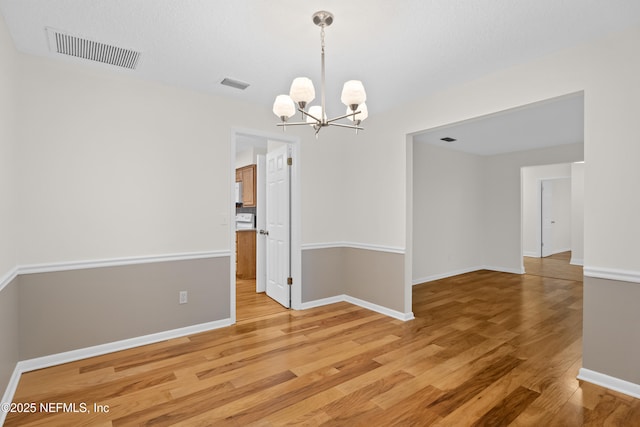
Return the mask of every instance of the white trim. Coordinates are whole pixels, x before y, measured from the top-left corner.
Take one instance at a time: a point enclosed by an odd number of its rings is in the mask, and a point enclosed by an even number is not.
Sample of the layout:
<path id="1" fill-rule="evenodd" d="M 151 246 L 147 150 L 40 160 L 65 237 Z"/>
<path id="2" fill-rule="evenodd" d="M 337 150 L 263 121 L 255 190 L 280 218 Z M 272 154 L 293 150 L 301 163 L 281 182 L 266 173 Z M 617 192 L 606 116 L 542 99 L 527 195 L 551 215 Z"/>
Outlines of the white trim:
<path id="1" fill-rule="evenodd" d="M 302 250 L 326 249 L 335 248 L 350 248 L 357 249 L 370 250 L 384 252 L 401 254 L 405 254 L 405 248 L 381 245 L 368 244 L 351 242 L 328 242 L 324 243 L 320 243 L 302 244 Z"/>
<path id="2" fill-rule="evenodd" d="M 1 278 L 0 279 L 0 291 L 1 291 L 19 275 L 18 267 L 15 267 L 7 273 Z"/>
<path id="3" fill-rule="evenodd" d="M 482 270 L 487 270 L 515 274 L 525 274 L 524 268 L 517 269 L 501 267 L 489 266 L 484 265 L 480 266 L 466 268 L 438 274 L 424 277 L 412 280 L 412 286 L 459 275 Z"/>
<path id="4" fill-rule="evenodd" d="M 26 360 L 18 362 L 21 373 L 49 367 L 119 351 L 163 341 L 188 335 L 204 332 L 229 326 L 233 324 L 230 318 L 219 320 L 151 334 L 123 340 L 70 351 Z"/>
<path id="5" fill-rule="evenodd" d="M 522 275 L 520 274 L 525 274 L 525 271 L 523 267 L 517 268 L 502 267 L 496 266 L 492 266 L 484 265 L 481 269 L 493 271 L 497 272 L 501 272 Z"/>
<path id="6" fill-rule="evenodd" d="M 584 262 L 582 258 L 576 258 L 572 257 L 570 261 L 571 266 L 572 265 L 576 265 L 583 266 L 584 264 Z"/>
<path id="7" fill-rule="evenodd" d="M 12 402 L 20 377 L 23 373 L 97 356 L 163 341 L 188 335 L 204 332 L 229 326 L 233 324 L 232 319 L 228 318 L 219 320 L 185 327 L 113 342 L 56 354 L 20 361 L 17 363 L 3 397 L 1 402 Z M 0 426 L 4 421 L 5 413 L 0 410 Z"/>
<path id="8" fill-rule="evenodd" d="M 413 320 L 414 316 L 412 312 L 404 313 L 382 306 L 347 295 L 343 294 L 341 295 L 335 296 L 303 303 L 301 305 L 301 309 L 305 310 L 326 305 L 342 302 L 347 302 L 378 313 L 403 321 Z"/>
<path id="9" fill-rule="evenodd" d="M 353 297 L 345 295 L 345 301 L 352 304 L 356 305 L 379 313 L 402 321 L 407 321 L 415 319 L 413 312 L 405 313 L 390 309 L 386 307 L 382 306 L 366 301 Z"/>
<path id="10" fill-rule="evenodd" d="M 11 403 L 19 382 L 22 373 L 19 368 L 19 362 L 14 369 L 4 394 L 0 402 L 1 403 Z M 0 409 L 0 425 L 1 427 L 4 423 L 7 414 L 8 413 Z"/>
<path id="11" fill-rule="evenodd" d="M 437 274 L 416 279 L 411 280 L 413 286 L 424 283 L 442 279 L 472 272 L 484 269 L 485 268 L 481 266 L 477 266 L 443 273 Z"/>
<path id="12" fill-rule="evenodd" d="M 540 258 L 540 254 L 539 251 L 523 251 L 523 256 L 527 257 Z"/>
<path id="13" fill-rule="evenodd" d="M 640 272 L 638 271 L 627 270 L 617 269 L 598 267 L 588 266 L 589 267 L 584 266 L 583 273 L 585 277 L 599 278 L 604 279 L 631 282 L 636 283 L 640 283 Z"/>
<path id="14" fill-rule="evenodd" d="M 318 307 L 332 304 L 346 301 L 346 295 L 339 295 L 336 296 L 315 300 L 309 302 L 305 302 L 300 305 L 300 310 L 305 310 Z"/>
<path id="15" fill-rule="evenodd" d="M 640 398 L 640 385 L 620 379 L 611 376 L 587 369 L 581 368 L 578 374 L 577 379 L 601 386 L 613 390 L 636 398 Z"/>
<path id="16" fill-rule="evenodd" d="M 66 262 L 23 265 L 17 267 L 18 274 L 44 273 L 73 270 L 132 265 L 161 262 L 180 261 L 224 257 L 231 256 L 231 251 L 226 250 L 222 251 L 214 251 L 185 253 L 128 257 L 105 259 L 74 261 Z"/>

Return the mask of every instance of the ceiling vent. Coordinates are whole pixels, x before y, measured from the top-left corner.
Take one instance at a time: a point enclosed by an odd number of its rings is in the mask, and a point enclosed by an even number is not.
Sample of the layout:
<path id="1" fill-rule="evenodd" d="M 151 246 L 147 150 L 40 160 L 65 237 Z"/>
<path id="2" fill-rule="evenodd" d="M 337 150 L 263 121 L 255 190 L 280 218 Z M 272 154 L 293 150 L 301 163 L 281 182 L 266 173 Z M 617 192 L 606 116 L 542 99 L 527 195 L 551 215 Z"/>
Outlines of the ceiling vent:
<path id="1" fill-rule="evenodd" d="M 244 82 L 228 78 L 224 78 L 220 83 L 223 85 L 231 87 L 238 89 L 243 90 L 250 86 L 249 84 Z"/>
<path id="2" fill-rule="evenodd" d="M 134 70 L 136 69 L 141 53 L 136 51 L 86 39 L 79 37 L 67 34 L 51 28 L 46 28 L 49 37 L 50 47 L 51 51 L 62 54 L 116 66 Z"/>

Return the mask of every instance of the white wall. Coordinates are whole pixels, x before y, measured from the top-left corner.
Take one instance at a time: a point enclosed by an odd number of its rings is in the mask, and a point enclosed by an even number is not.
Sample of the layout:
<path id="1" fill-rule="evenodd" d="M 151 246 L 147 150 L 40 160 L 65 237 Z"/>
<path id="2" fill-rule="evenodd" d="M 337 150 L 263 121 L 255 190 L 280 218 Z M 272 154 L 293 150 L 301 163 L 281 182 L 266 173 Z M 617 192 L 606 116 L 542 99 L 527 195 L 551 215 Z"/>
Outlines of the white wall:
<path id="1" fill-rule="evenodd" d="M 571 174 L 572 178 L 571 183 L 571 202 L 572 216 L 571 243 L 572 251 L 571 264 L 583 265 L 584 249 L 584 163 L 571 163 Z"/>
<path id="2" fill-rule="evenodd" d="M 483 234 L 484 220 L 483 157 L 446 149 L 423 143 L 413 146 L 413 167 L 414 171 L 413 194 L 414 209 L 413 246 L 413 284 L 419 283 L 458 273 L 480 268 L 483 264 Z"/>
<path id="3" fill-rule="evenodd" d="M 25 264 L 102 259 L 229 249 L 230 130 L 239 118 L 253 118 L 253 123 L 241 123 L 246 127 L 264 127 L 270 125 L 268 112 L 261 108 L 136 79 L 123 74 L 106 73 L 101 70 L 22 56 L 20 69 L 18 114 L 20 167 L 18 183 L 20 214 L 20 263 Z"/>
<path id="4" fill-rule="evenodd" d="M 566 177 L 571 178 L 571 164 L 565 163 L 559 164 L 535 166 L 522 168 L 522 198 L 523 208 L 522 213 L 523 253 L 525 256 L 540 257 L 540 180 Z M 567 230 L 568 247 L 571 245 L 570 238 L 571 227 L 569 223 Z M 571 199 L 569 194 L 567 200 L 570 204 Z"/>
<path id="5" fill-rule="evenodd" d="M 14 233 L 15 209 L 15 146 L 16 140 L 14 107 L 15 103 L 15 80 L 16 54 L 3 19 L 0 15 L 0 95 L 0 144 L 0 288 L 2 279 L 16 266 L 15 238 Z"/>
<path id="6" fill-rule="evenodd" d="M 553 246 L 552 250 L 553 254 L 569 251 L 571 250 L 571 232 L 572 228 L 571 221 L 571 178 L 553 179 L 552 210 L 552 217 L 554 222 L 553 227 Z"/>

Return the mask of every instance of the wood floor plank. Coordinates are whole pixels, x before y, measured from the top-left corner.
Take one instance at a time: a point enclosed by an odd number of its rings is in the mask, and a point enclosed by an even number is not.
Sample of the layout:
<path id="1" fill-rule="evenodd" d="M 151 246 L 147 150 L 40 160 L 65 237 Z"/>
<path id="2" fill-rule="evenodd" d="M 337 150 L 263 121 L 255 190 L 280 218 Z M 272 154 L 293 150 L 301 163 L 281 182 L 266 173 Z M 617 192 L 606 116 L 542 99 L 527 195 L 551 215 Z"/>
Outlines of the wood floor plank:
<path id="1" fill-rule="evenodd" d="M 413 287 L 413 311 L 416 319 L 405 323 L 344 302 L 302 311 L 286 310 L 262 294 L 255 294 L 255 282 L 238 282 L 238 322 L 230 327 L 187 336 L 23 374 L 13 400 L 17 403 L 103 404 L 109 411 L 86 413 L 61 412 L 8 413 L 5 426 L 128 426 L 132 425 L 219 426 L 347 425 L 382 426 L 468 425 L 559 426 L 640 426 L 640 400 L 576 380 L 582 361 L 582 275 L 580 267 L 568 265 L 569 253 L 549 258 L 524 260 L 528 274 L 519 275 L 482 270 L 418 285 Z"/>

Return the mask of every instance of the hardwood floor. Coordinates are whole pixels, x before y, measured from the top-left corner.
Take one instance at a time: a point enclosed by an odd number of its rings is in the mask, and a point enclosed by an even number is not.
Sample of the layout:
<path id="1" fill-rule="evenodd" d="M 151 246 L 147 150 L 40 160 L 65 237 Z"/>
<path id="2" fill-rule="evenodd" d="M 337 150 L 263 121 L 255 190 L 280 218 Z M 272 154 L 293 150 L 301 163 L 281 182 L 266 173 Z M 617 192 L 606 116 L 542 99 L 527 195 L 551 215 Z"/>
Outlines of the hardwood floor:
<path id="1" fill-rule="evenodd" d="M 415 286 L 413 292 L 415 320 L 404 323 L 344 302 L 304 311 L 287 310 L 246 317 L 231 327 L 184 337 L 24 374 L 15 396 L 15 403 L 47 403 L 86 404 L 90 413 L 10 413 L 5 426 L 51 426 L 88 425 L 95 426 L 162 425 L 200 426 L 356 425 L 527 426 L 640 426 L 640 401 L 575 379 L 582 362 L 582 281 L 528 274 L 522 275 L 480 271 Z M 94 411 L 94 404 L 108 406 L 108 411 Z M 545 258 L 540 272 L 548 271 Z"/>
<path id="2" fill-rule="evenodd" d="M 283 313 L 288 310 L 275 301 L 270 298 L 264 293 L 256 293 L 256 283 L 255 279 L 246 280 L 240 279 L 236 279 L 236 317 L 237 321 L 260 317 L 272 314 Z"/>

